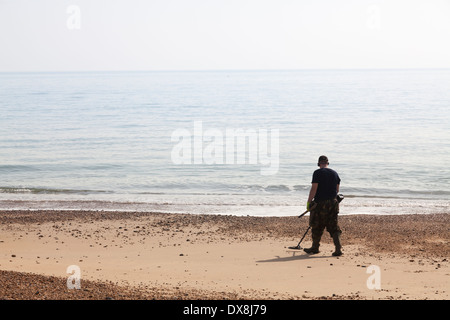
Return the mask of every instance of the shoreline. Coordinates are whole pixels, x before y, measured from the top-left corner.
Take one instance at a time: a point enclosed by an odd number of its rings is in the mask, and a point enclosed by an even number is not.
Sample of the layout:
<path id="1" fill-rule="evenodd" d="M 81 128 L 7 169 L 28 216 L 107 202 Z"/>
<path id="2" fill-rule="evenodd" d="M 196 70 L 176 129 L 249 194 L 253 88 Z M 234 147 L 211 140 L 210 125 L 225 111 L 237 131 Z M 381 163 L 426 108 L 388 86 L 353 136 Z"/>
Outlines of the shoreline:
<path id="1" fill-rule="evenodd" d="M 192 197 L 185 198 L 176 196 L 159 198 L 150 198 L 145 201 L 116 200 L 105 198 L 83 198 L 63 199 L 55 197 L 32 199 L 0 199 L 0 210 L 14 210 L 18 211 L 25 210 L 44 211 L 48 210 L 81 211 L 130 212 L 159 212 L 167 214 L 200 214 L 269 217 L 286 217 L 300 215 L 305 209 L 302 199 L 296 199 L 294 204 L 292 196 L 283 199 L 279 202 L 274 202 L 269 198 L 263 202 L 259 202 L 260 198 L 249 200 L 244 200 L 240 197 L 233 197 L 216 198 L 207 194 L 206 196 Z M 364 198 L 346 197 L 339 207 L 341 216 L 350 215 L 394 215 L 450 213 L 450 200 L 395 198 L 382 198 L 368 197 Z"/>
<path id="2" fill-rule="evenodd" d="M 10 279 L 8 290 L 0 286 L 0 298 L 17 299 L 214 299 L 449 299 L 448 285 L 450 246 L 450 217 L 449 213 L 398 215 L 341 215 L 339 221 L 342 231 L 343 256 L 337 258 L 330 255 L 333 250 L 332 240 L 325 230 L 318 255 L 308 255 L 301 250 L 289 250 L 289 246 L 296 245 L 307 227 L 309 217 L 263 217 L 199 214 L 177 214 L 146 212 L 42 210 L 0 210 L 0 267 L 2 279 Z M 69 265 L 78 265 L 81 270 L 82 290 L 75 293 L 63 288 L 68 276 L 66 270 Z M 381 270 L 381 290 L 367 288 L 367 268 L 371 265 L 378 265 Z M 311 242 L 309 233 L 301 245 L 306 248 Z M 48 286 L 57 279 L 63 281 L 53 289 Z M 27 283 L 36 284 L 29 289 L 23 289 Z"/>

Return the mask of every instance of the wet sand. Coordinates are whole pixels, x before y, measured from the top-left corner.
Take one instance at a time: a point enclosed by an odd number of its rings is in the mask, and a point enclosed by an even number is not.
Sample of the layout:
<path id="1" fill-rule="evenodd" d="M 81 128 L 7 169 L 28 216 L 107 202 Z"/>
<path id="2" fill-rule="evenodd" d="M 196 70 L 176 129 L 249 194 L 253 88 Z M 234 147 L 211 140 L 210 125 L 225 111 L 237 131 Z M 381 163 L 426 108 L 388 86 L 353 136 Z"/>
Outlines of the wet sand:
<path id="1" fill-rule="evenodd" d="M 418 215 L 341 215 L 339 221 L 342 231 L 343 257 L 332 257 L 334 247 L 328 232 L 323 235 L 319 254 L 309 255 L 300 250 L 292 250 L 287 247 L 296 245 L 307 227 L 309 217 L 244 217 L 217 215 L 175 214 L 132 212 L 16 210 L 8 211 L 2 210 L 0 216 L 0 299 L 231 299 L 449 299 L 450 214 L 446 213 Z M 81 289 L 67 289 L 67 268 L 72 264 L 81 269 Z M 380 269 L 380 288 L 369 288 L 370 265 Z M 303 248 L 311 245 L 310 232 L 302 243 Z"/>

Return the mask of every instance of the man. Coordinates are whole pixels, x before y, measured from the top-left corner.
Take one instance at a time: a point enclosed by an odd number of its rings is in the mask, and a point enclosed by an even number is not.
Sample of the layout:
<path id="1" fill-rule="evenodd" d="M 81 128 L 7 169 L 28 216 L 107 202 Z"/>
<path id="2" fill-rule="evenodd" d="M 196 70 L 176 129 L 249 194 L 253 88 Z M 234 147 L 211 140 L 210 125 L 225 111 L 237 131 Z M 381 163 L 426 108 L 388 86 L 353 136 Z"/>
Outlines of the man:
<path id="1" fill-rule="evenodd" d="M 328 168 L 329 163 L 327 157 L 322 155 L 318 160 L 318 166 L 321 168 L 314 171 L 312 179 L 312 184 L 307 203 L 307 209 L 310 209 L 310 219 L 309 223 L 312 231 L 312 247 L 303 249 L 306 252 L 312 254 L 319 253 L 320 240 L 324 230 L 326 228 L 333 240 L 335 247 L 335 252 L 331 255 L 336 256 L 342 255 L 341 249 L 340 238 L 341 231 L 338 225 L 337 219 L 339 211 L 339 204 L 336 198 L 339 191 L 340 179 L 336 171 Z"/>

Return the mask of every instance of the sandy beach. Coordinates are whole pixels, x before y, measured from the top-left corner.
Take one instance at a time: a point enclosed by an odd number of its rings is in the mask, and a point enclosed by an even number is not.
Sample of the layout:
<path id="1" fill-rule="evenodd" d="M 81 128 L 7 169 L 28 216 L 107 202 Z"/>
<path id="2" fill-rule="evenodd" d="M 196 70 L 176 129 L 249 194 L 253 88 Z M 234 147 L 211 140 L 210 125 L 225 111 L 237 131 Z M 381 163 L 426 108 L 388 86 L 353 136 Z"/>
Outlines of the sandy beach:
<path id="1" fill-rule="evenodd" d="M 0 212 L 0 299 L 214 299 L 309 299 L 449 299 L 450 217 L 448 213 L 418 215 L 341 215 L 339 221 L 342 231 L 343 256 L 332 257 L 334 246 L 328 233 L 324 233 L 319 254 L 309 255 L 302 251 L 287 248 L 296 245 L 307 227 L 309 217 L 239 217 L 235 216 L 128 212 L 84 211 L 4 210 Z M 67 267 L 77 265 L 80 271 L 80 289 L 67 289 Z M 303 248 L 311 245 L 310 232 L 302 243 Z M 379 289 L 372 285 L 375 274 L 379 276 Z"/>

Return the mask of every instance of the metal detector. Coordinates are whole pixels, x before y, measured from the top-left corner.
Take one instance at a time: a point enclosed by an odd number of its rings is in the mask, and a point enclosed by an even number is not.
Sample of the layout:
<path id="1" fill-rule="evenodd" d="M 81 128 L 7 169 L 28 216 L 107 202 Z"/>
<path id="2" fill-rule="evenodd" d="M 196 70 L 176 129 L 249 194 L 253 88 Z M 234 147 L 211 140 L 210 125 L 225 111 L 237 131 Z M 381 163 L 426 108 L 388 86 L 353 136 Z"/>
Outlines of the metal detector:
<path id="1" fill-rule="evenodd" d="M 291 246 L 287 248 L 291 249 L 298 250 L 302 249 L 300 245 L 303 240 L 308 232 L 311 228 L 311 226 L 309 226 L 305 232 L 297 245 L 298 246 Z M 317 203 L 314 203 L 312 207 L 301 214 L 298 218 L 300 218 L 303 216 L 317 205 Z M 336 198 L 339 204 L 344 198 L 344 197 L 342 194 L 338 194 Z"/>
<path id="2" fill-rule="evenodd" d="M 311 226 L 309 226 L 306 231 L 303 235 L 299 242 L 297 246 L 292 246 L 288 247 L 289 249 L 300 250 L 301 248 L 301 246 L 300 245 L 303 240 L 308 232 L 311 228 Z M 300 215 L 299 216 L 298 218 L 300 218 L 310 211 L 312 209 L 318 204 L 314 203 L 311 208 L 310 208 Z"/>

